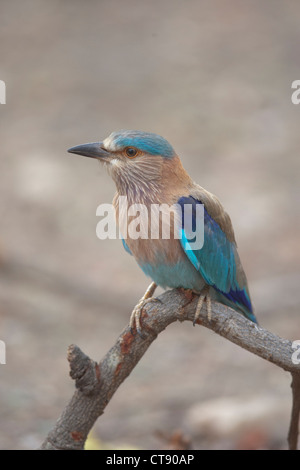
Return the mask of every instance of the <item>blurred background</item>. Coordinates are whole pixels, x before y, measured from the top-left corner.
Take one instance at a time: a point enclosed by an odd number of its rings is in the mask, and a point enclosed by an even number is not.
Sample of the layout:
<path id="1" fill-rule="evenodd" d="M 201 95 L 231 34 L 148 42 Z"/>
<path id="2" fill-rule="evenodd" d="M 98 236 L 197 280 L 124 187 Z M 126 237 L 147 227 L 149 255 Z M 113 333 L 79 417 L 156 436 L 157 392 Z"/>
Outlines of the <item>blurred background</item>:
<path id="1" fill-rule="evenodd" d="M 96 236 L 96 206 L 112 201 L 114 184 L 98 162 L 67 153 L 69 147 L 89 141 L 101 140 L 117 129 L 136 129 L 158 133 L 170 141 L 194 180 L 218 196 L 231 216 L 259 322 L 264 327 L 287 339 L 300 339 L 299 309 L 300 305 L 299 192 L 300 107 L 291 103 L 291 83 L 299 78 L 300 8 L 298 0 L 246 1 L 153 0 L 147 3 L 134 0 L 63 1 L 29 0 L 11 2 L 0 0 L 0 79 L 7 83 L 6 105 L 0 105 L 0 339 L 7 343 L 7 365 L 0 365 L 0 449 L 32 449 L 40 445 L 73 392 L 66 355 L 68 345 L 75 342 L 93 359 L 100 360 L 128 322 L 130 312 L 150 282 L 117 240 L 100 241 Z M 187 324 L 174 324 L 161 334 L 116 394 L 95 426 L 92 435 L 105 446 L 159 449 L 169 446 L 175 432 L 181 432 L 194 448 L 240 449 L 265 448 L 285 448 L 291 402 L 290 375 L 221 338 L 209 330 Z"/>

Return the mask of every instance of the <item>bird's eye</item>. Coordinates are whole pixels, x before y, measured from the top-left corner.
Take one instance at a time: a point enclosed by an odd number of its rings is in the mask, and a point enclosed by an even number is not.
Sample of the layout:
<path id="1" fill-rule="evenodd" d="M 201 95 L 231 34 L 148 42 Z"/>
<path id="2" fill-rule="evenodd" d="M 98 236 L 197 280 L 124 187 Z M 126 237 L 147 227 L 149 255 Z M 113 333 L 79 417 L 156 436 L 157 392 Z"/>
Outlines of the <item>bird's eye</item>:
<path id="1" fill-rule="evenodd" d="M 138 154 L 139 153 L 137 149 L 133 147 L 127 147 L 125 150 L 126 156 L 130 158 L 135 158 Z"/>

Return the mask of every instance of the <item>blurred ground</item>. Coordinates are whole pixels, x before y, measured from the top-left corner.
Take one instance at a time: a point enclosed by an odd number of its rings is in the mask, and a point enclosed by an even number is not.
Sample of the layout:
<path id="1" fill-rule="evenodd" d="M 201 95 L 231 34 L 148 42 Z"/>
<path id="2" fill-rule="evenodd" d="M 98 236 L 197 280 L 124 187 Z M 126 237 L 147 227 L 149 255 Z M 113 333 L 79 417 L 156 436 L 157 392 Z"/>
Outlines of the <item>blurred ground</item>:
<path id="1" fill-rule="evenodd" d="M 2 0 L 0 23 L 0 77 L 7 85 L 7 105 L 0 105 L 0 313 L 0 338 L 7 344 L 7 364 L 0 366 L 0 449 L 31 449 L 39 445 L 73 392 L 73 382 L 68 378 L 67 345 L 75 343 L 94 359 L 101 358 L 127 323 L 131 310 L 146 288 L 148 281 L 125 251 L 119 241 L 101 241 L 96 238 L 96 208 L 100 202 L 110 202 L 114 193 L 113 184 L 103 169 L 94 161 L 66 153 L 67 148 L 85 142 L 99 140 L 118 128 L 137 129 L 159 133 L 169 140 L 182 158 L 183 164 L 197 182 L 219 196 L 232 218 L 240 251 L 260 324 L 285 338 L 300 339 L 299 308 L 300 304 L 299 189 L 300 108 L 291 103 L 291 82 L 299 78 L 300 7 L 297 1 L 212 1 L 154 0 L 150 2 L 102 0 L 89 2 L 32 0 L 9 2 Z M 142 448 L 161 448 L 166 444 L 160 436 L 181 429 L 195 448 L 285 448 L 290 408 L 289 375 L 208 331 L 185 324 L 175 324 L 161 335 L 114 397 L 94 429 L 94 436 L 113 446 L 125 445 Z"/>

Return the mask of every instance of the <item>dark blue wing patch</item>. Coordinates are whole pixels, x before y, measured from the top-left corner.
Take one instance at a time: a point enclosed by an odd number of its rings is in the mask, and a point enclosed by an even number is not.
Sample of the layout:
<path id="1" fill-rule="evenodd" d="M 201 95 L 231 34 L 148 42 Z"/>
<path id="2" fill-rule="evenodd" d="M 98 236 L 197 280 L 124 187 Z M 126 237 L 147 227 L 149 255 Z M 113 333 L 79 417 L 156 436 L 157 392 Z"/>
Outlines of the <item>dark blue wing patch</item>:
<path id="1" fill-rule="evenodd" d="M 212 286 L 230 302 L 241 310 L 251 321 L 256 321 L 247 289 L 247 285 L 239 285 L 237 278 L 237 272 L 236 259 L 237 253 L 235 244 L 229 241 L 225 234 L 217 223 L 208 213 L 204 206 L 204 243 L 202 248 L 198 250 L 193 250 L 187 249 L 190 240 L 189 234 L 196 229 L 196 206 L 203 203 L 191 196 L 187 197 L 181 197 L 178 202 L 182 209 L 183 214 L 185 204 L 192 204 L 192 221 L 189 222 L 189 226 L 184 226 L 184 218 L 182 215 L 182 237 L 180 240 L 183 248 L 186 254 L 196 269 L 200 272 L 206 283 Z"/>

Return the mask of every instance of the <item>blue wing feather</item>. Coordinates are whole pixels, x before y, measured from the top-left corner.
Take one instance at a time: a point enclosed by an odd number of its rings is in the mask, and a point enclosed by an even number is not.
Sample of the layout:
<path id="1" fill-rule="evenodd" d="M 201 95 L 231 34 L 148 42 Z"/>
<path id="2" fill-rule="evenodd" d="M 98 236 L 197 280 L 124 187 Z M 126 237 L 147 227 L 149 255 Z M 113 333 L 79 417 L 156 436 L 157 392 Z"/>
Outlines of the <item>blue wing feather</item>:
<path id="1" fill-rule="evenodd" d="M 124 237 L 121 237 L 124 249 L 126 250 L 126 252 L 130 254 L 131 256 L 132 254 L 132 253 L 130 249 L 127 244 L 123 238 Z"/>
<path id="2" fill-rule="evenodd" d="M 200 272 L 205 282 L 213 287 L 227 300 L 228 305 L 236 307 L 250 319 L 256 322 L 249 296 L 246 279 L 244 285 L 240 285 L 237 278 L 237 262 L 238 256 L 236 246 L 234 242 L 229 241 L 226 235 L 204 207 L 204 243 L 202 248 L 197 250 L 192 250 L 188 245 L 192 238 L 191 231 L 195 232 L 196 226 L 196 204 L 203 204 L 194 197 L 190 196 L 180 198 L 178 203 L 184 211 L 184 204 L 192 204 L 192 224 L 189 226 L 184 226 L 184 217 L 182 217 L 182 231 L 181 244 L 187 256 L 196 269 Z"/>

